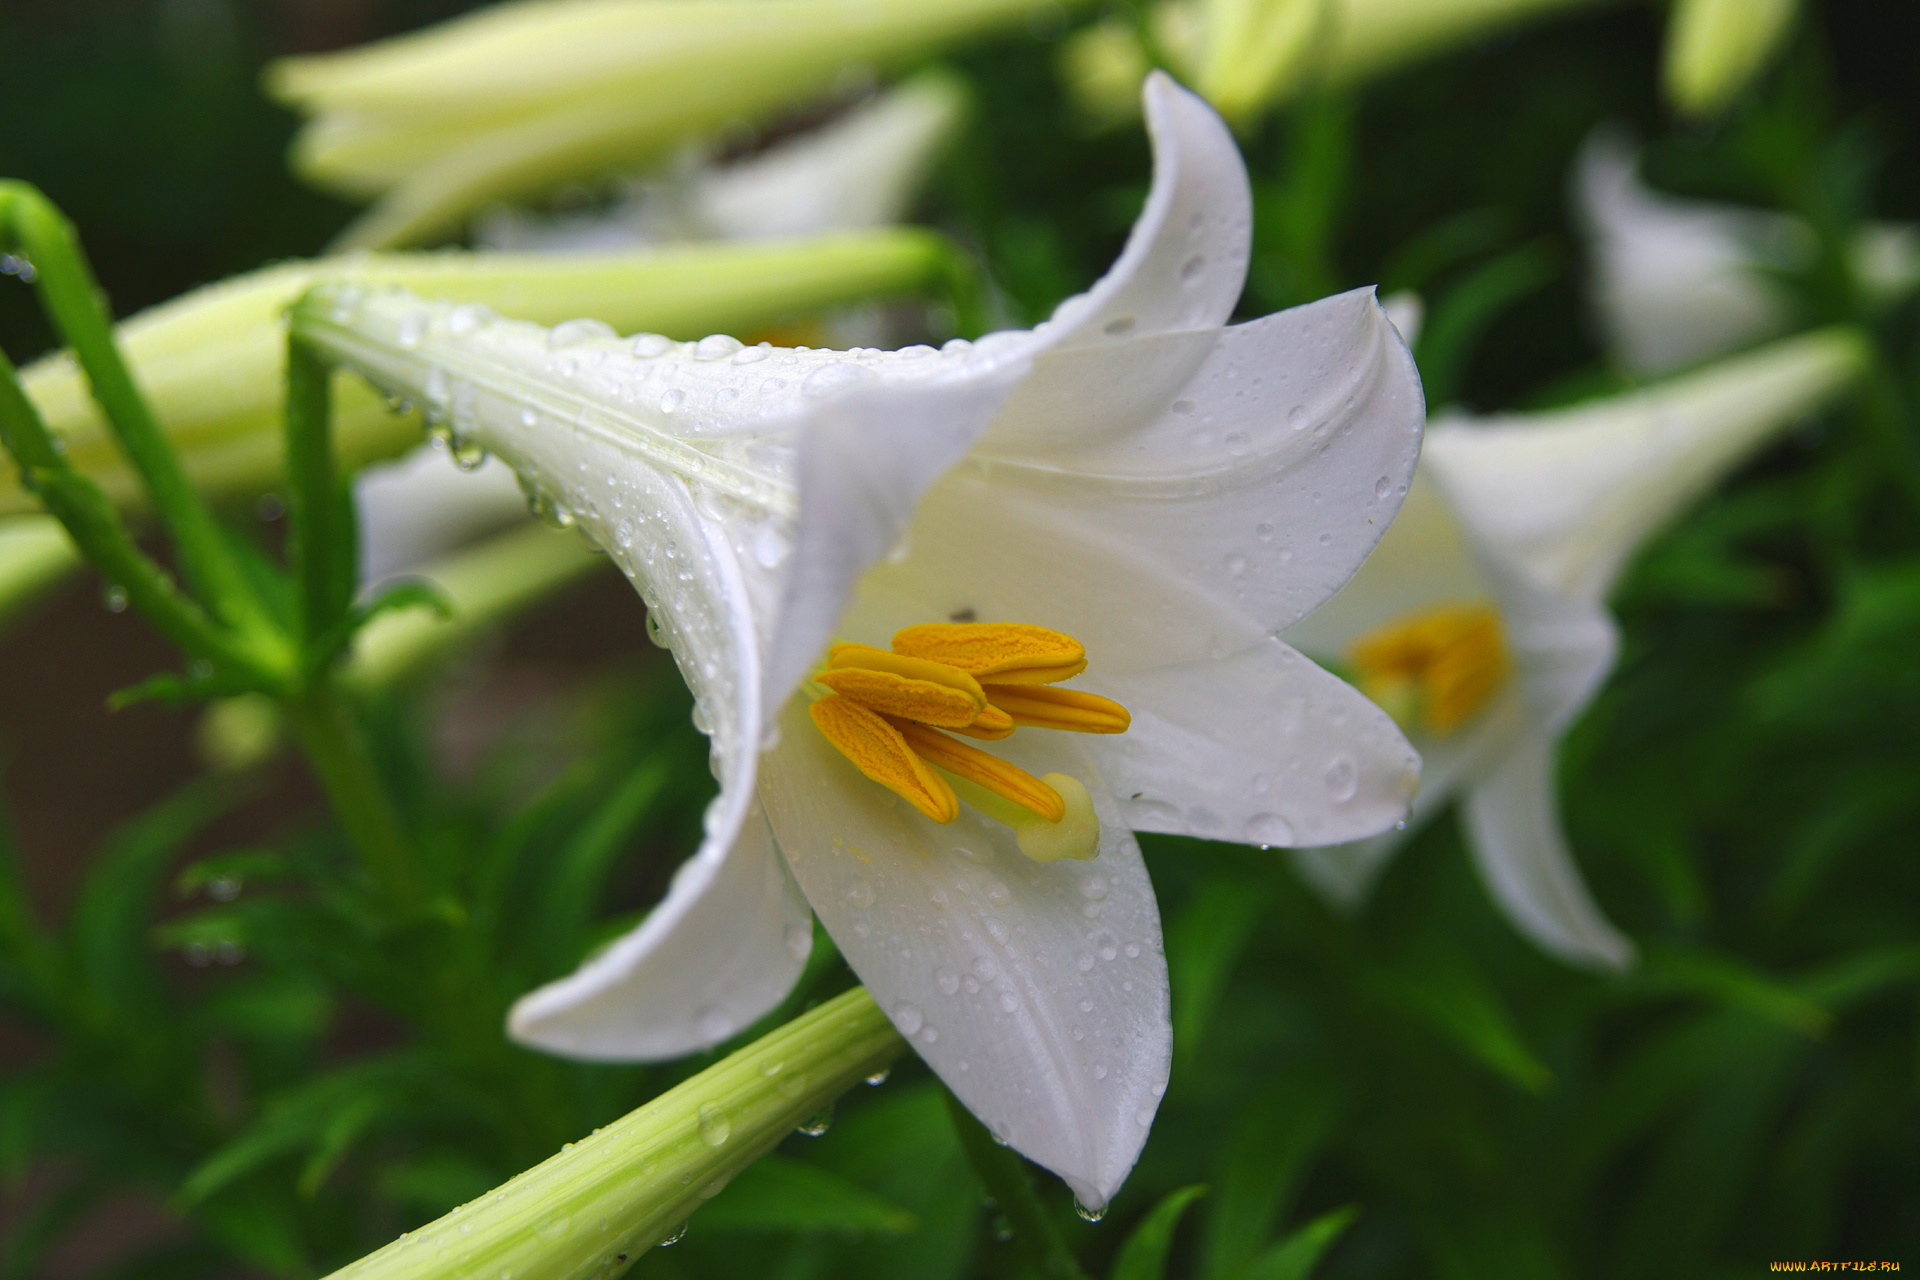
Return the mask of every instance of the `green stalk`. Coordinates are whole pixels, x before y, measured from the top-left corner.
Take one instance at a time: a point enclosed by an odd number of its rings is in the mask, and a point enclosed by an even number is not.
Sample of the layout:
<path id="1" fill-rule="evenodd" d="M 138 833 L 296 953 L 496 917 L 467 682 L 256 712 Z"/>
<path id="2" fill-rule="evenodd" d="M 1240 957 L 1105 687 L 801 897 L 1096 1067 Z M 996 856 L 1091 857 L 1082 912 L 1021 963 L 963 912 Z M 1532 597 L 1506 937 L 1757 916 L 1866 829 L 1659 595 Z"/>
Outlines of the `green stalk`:
<path id="1" fill-rule="evenodd" d="M 333 1274 L 332 1280 L 428 1280 L 459 1275 L 570 1280 L 620 1273 L 634 1256 L 670 1237 L 738 1172 L 854 1084 L 887 1066 L 906 1046 L 864 989 L 857 988 L 799 1017 L 604 1129 L 597 1131 L 493 1191 Z"/>
<path id="2" fill-rule="evenodd" d="M 224 541 L 211 513 L 193 488 L 115 344 L 110 315 L 69 222 L 38 190 L 23 182 L 0 182 L 0 239 L 23 250 L 34 268 L 36 286 L 49 317 L 86 375 L 91 394 L 146 487 L 178 553 L 185 580 L 222 620 L 256 638 L 272 635 L 270 621 Z"/>
<path id="3" fill-rule="evenodd" d="M 330 681 L 323 681 L 285 698 L 282 704 L 332 805 L 380 893 L 389 905 L 404 911 L 421 901 L 428 885 L 401 822 L 390 804 L 355 724 L 344 710 Z"/>
<path id="4" fill-rule="evenodd" d="M 318 638 L 337 631 L 352 606 L 357 580 L 357 528 L 350 490 L 337 466 L 331 442 L 331 366 L 301 340 L 289 335 L 287 346 L 286 393 L 284 420 L 291 557 L 297 586 L 301 637 L 309 662 L 323 662 L 333 655 L 313 651 Z"/>
<path id="5" fill-rule="evenodd" d="M 173 642 L 192 657 L 246 671 L 265 681 L 275 674 L 271 663 L 237 645 L 196 603 L 180 592 L 170 576 L 138 548 L 116 511 L 99 487 L 68 465 L 32 402 L 25 396 L 10 360 L 0 353 L 0 441 L 20 466 L 22 481 L 63 526 L 85 557 Z"/>

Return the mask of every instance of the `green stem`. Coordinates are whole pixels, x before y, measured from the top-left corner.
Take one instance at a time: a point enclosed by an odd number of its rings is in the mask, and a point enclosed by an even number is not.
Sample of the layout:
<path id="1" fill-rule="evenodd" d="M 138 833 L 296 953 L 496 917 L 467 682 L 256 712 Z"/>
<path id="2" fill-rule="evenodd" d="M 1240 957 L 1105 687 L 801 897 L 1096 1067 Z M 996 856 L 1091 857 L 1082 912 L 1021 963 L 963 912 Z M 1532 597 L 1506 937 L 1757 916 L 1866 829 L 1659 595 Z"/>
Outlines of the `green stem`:
<path id="1" fill-rule="evenodd" d="M 0 181 L 0 242 L 23 250 L 34 268 L 34 279 L 46 312 L 86 376 L 90 392 L 153 499 L 154 505 L 177 550 L 185 580 L 224 622 L 247 632 L 270 633 L 269 619 L 224 541 L 211 513 L 191 484 L 114 342 L 110 315 L 70 224 L 52 203 L 30 184 Z"/>
<path id="2" fill-rule="evenodd" d="M 333 655 L 314 651 L 317 638 L 341 632 L 340 624 L 351 608 L 357 580 L 357 530 L 350 491 L 336 464 L 331 441 L 331 367 L 303 340 L 288 336 L 284 425 L 291 555 L 299 594 L 301 635 L 309 663 L 323 664 Z"/>
<path id="3" fill-rule="evenodd" d="M 371 762 L 357 726 L 350 720 L 331 683 L 322 681 L 286 698 L 283 706 L 341 822 L 381 894 L 391 906 L 403 912 L 421 901 L 428 885 L 413 848 Z"/>
<path id="4" fill-rule="evenodd" d="M 35 493 L 50 514 L 60 521 L 84 556 L 174 643 L 191 656 L 246 672 L 265 683 L 277 674 L 269 658 L 239 644 L 176 586 L 172 578 L 138 548 L 115 508 L 100 489 L 66 461 L 30 399 L 25 395 L 11 362 L 0 353 L 0 441 L 20 466 L 22 485 Z"/>
<path id="5" fill-rule="evenodd" d="M 741 1170 L 858 1081 L 886 1067 L 906 1046 L 864 988 L 857 988 L 793 1020 L 637 1110 L 574 1144 L 491 1192 L 335 1273 L 332 1280 L 433 1280 L 450 1275 L 556 1277 L 621 1274 L 632 1257 L 667 1238 Z"/>
<path id="6" fill-rule="evenodd" d="M 1039 1195 L 1031 1172 L 1023 1158 L 998 1142 L 950 1091 L 945 1091 L 946 1103 L 957 1136 L 971 1166 L 1013 1229 L 1013 1243 L 1036 1273 L 1047 1280 L 1087 1280 Z"/>

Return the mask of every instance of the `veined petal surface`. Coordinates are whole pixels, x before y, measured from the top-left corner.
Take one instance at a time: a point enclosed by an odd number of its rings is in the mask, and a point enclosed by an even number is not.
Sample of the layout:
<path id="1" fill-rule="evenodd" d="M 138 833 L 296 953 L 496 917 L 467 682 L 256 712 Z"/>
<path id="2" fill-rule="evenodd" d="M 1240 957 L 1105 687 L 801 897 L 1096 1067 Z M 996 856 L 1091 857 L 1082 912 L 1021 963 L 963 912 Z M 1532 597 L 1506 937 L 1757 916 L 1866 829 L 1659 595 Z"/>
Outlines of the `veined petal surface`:
<path id="1" fill-rule="evenodd" d="M 864 778 L 814 731 L 797 700 L 784 714 L 781 741 L 763 760 L 762 797 L 781 848 L 810 902 L 857 974 L 921 1056 L 998 1137 L 1064 1179 L 1087 1208 L 1103 1207 L 1138 1157 L 1167 1081 L 1171 1047 L 1166 969 L 1156 904 L 1139 851 L 1093 760 L 1064 735 L 1021 734 L 995 745 L 996 753 L 1036 774 L 1060 770 L 1085 781 L 1103 826 L 1098 858 L 1033 863 L 1019 852 L 1011 830 L 966 808 L 955 822 L 941 827 Z"/>

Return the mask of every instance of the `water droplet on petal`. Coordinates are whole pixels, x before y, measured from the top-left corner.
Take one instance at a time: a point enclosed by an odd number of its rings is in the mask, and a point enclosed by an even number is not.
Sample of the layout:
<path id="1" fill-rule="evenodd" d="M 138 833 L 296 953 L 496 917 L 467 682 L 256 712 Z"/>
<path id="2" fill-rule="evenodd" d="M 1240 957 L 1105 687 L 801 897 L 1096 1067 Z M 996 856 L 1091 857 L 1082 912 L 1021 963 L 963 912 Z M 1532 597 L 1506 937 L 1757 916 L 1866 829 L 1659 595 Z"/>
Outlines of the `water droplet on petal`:
<path id="1" fill-rule="evenodd" d="M 721 334 L 713 334 L 701 339 L 694 345 L 692 353 L 695 360 L 708 361 L 734 355 L 743 349 L 743 344 L 737 339 L 729 335 Z"/>
<path id="2" fill-rule="evenodd" d="M 1325 784 L 1330 798 L 1339 803 L 1345 803 L 1353 799 L 1358 792 L 1358 773 L 1354 762 L 1346 757 L 1336 757 L 1331 763 L 1325 775 Z"/>
<path id="3" fill-rule="evenodd" d="M 686 394 L 683 390 L 675 388 L 664 393 L 658 404 L 659 413 L 670 414 L 676 411 L 684 402 L 686 398 Z"/>
<path id="4" fill-rule="evenodd" d="M 924 1017 L 917 1007 L 906 1001 L 894 1005 L 891 1016 L 894 1023 L 904 1036 L 911 1036 L 919 1030 L 924 1022 Z"/>
<path id="5" fill-rule="evenodd" d="M 725 1144 L 731 1136 L 730 1122 L 725 1112 L 711 1103 L 702 1103 L 698 1111 L 698 1131 L 703 1142 L 712 1147 L 719 1147 Z"/>
<path id="6" fill-rule="evenodd" d="M 1082 1204 L 1076 1199 L 1074 1203 L 1075 1210 L 1078 1216 L 1089 1223 L 1098 1223 L 1104 1218 L 1106 1211 L 1104 1207 L 1097 1209 L 1092 1209 Z"/>
<path id="7" fill-rule="evenodd" d="M 1393 491 L 1393 482 L 1389 476 L 1381 476 L 1376 482 L 1373 490 L 1377 499 L 1385 499 Z"/>
<path id="8" fill-rule="evenodd" d="M 830 1102 L 797 1126 L 796 1131 L 808 1136 L 817 1137 L 824 1135 L 830 1128 L 834 1117 L 834 1105 Z"/>
<path id="9" fill-rule="evenodd" d="M 1265 847 L 1280 845 L 1291 845 L 1296 837 L 1289 822 L 1279 815 L 1271 812 L 1261 812 L 1250 817 L 1245 824 L 1245 836 L 1248 842 Z M 1331 790 L 1331 777 L 1328 784 Z"/>
<path id="10" fill-rule="evenodd" d="M 631 345 L 632 355 L 642 358 L 655 358 L 665 354 L 674 348 L 674 342 L 663 335 L 655 333 L 644 333 L 636 336 Z"/>
<path id="11" fill-rule="evenodd" d="M 805 378 L 801 388 L 803 394 L 813 397 L 829 395 L 863 381 L 869 376 L 866 368 L 851 362 L 839 361 L 820 366 Z"/>
<path id="12" fill-rule="evenodd" d="M 848 884 L 844 897 L 849 904 L 860 909 L 870 908 L 875 903 L 875 893 L 873 887 L 864 880 L 855 880 Z"/>
<path id="13" fill-rule="evenodd" d="M 1304 405 L 1298 405 L 1288 411 L 1287 420 L 1289 427 L 1297 431 L 1306 429 L 1310 424 L 1310 413 Z"/>

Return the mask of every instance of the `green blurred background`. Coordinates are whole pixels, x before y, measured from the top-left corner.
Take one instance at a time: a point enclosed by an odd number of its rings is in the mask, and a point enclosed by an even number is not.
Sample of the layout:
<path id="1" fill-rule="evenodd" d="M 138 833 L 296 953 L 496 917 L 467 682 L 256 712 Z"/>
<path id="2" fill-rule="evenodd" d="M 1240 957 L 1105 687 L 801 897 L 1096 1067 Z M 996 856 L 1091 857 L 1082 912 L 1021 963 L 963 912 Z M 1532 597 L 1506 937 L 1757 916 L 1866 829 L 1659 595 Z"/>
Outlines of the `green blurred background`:
<path id="1" fill-rule="evenodd" d="M 1615 599 L 1627 634 L 1622 664 L 1563 750 L 1563 800 L 1571 839 L 1598 898 L 1647 955 L 1638 972 L 1609 980 L 1571 972 L 1527 948 L 1490 906 L 1447 819 L 1415 839 L 1357 918 L 1332 915 L 1270 853 L 1147 836 L 1175 984 L 1176 1074 L 1144 1158 L 1104 1225 L 1060 1219 L 1089 1270 L 1102 1271 L 1130 1223 L 1177 1186 L 1209 1184 L 1177 1238 L 1171 1274 L 1236 1278 L 1271 1240 L 1347 1205 L 1357 1214 L 1314 1274 L 1331 1277 L 1747 1276 L 1785 1258 L 1920 1260 L 1920 638 L 1920 330 L 1910 305 L 1872 319 L 1886 365 L 1868 395 L 1791 433 L 1641 556 Z M 168 663 L 166 648 L 86 582 L 65 588 L 0 642 L 0 744 L 15 845 L 37 917 L 91 961 L 99 1009 L 71 1024 L 0 1008 L 0 1277 L 317 1275 L 491 1184 L 702 1065 L 616 1068 L 450 1056 L 379 995 L 380 975 L 338 971 L 302 906 L 221 913 L 206 885 L 270 880 L 332 840 L 315 793 L 290 761 L 235 782 L 195 785 L 194 712 L 145 706 L 107 716 L 104 695 Z M 1862 216 L 1920 221 L 1920 9 L 1836 0 L 1811 11 L 1779 65 L 1719 123 L 1675 125 L 1656 95 L 1661 14 L 1634 4 L 1551 21 L 1276 115 L 1243 139 L 1258 202 L 1255 261 L 1242 313 L 1252 316 L 1360 283 L 1421 290 L 1431 317 L 1420 354 L 1431 401 L 1484 411 L 1549 405 L 1627 384 L 1596 344 L 1566 191 L 1571 157 L 1596 123 L 1623 120 L 1649 142 L 1648 178 L 1669 191 L 1799 212 L 1835 241 Z M 281 159 L 294 122 L 256 91 L 264 61 L 410 29 L 463 7 L 431 3 L 11 2 L 0 13 L 0 173 L 35 181 L 75 220 L 118 315 L 267 260 L 316 253 L 353 211 L 294 182 Z M 495 1003 L 568 967 L 585 943 L 644 908 L 694 842 L 706 773 L 678 680 L 644 635 L 640 602 L 609 572 L 380 716 L 384 759 L 448 848 L 489 848 L 517 880 L 563 859 L 578 883 L 502 946 Z M 641 1259 L 637 1276 L 1008 1275 L 1014 1257 L 955 1146 L 932 1078 L 911 1061 L 696 1216 L 684 1241 Z M 1057 32 L 971 45 L 946 59 L 975 85 L 978 111 L 923 202 L 922 216 L 974 249 L 1022 322 L 1090 282 L 1114 255 L 1144 192 L 1149 159 L 1136 127 L 1093 136 L 1077 121 L 1055 75 Z M 0 346 L 22 364 L 50 343 L 26 289 L 0 287 Z M 1814 271 L 1792 282 L 1806 323 L 1857 318 Z M 849 982 L 828 956 L 795 1001 Z"/>

